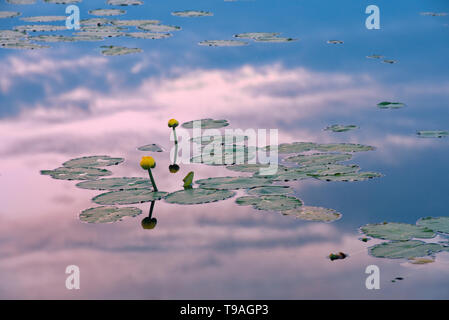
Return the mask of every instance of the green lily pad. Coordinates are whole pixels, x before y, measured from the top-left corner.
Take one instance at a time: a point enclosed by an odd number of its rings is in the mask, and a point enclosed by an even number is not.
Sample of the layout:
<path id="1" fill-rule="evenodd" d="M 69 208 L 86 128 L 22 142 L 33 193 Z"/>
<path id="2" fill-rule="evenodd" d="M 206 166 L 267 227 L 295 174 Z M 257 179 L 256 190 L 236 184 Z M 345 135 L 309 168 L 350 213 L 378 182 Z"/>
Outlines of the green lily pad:
<path id="1" fill-rule="evenodd" d="M 401 259 L 407 259 L 415 257 L 422 257 L 432 255 L 436 253 L 447 249 L 442 246 L 434 243 L 426 243 L 421 241 L 415 240 L 409 240 L 407 241 L 403 241 L 385 242 L 374 246 L 369 248 L 369 252 L 372 256 L 380 258 Z"/>
<path id="2" fill-rule="evenodd" d="M 330 44 L 343 44 L 344 42 L 340 40 L 328 40 L 327 43 Z"/>
<path id="3" fill-rule="evenodd" d="M 256 148 L 239 145 L 227 145 L 223 146 L 219 145 L 213 145 L 212 148 L 204 147 L 200 155 L 194 155 L 190 160 L 191 163 L 199 163 L 209 165 L 225 165 L 242 164 L 246 164 L 250 161 L 255 158 L 256 154 Z"/>
<path id="4" fill-rule="evenodd" d="M 32 17 L 25 17 L 21 18 L 21 20 L 29 22 L 49 22 L 64 21 L 68 18 L 65 16 L 34 16 Z"/>
<path id="5" fill-rule="evenodd" d="M 195 123 L 199 128 L 204 129 L 213 129 L 225 127 L 229 125 L 228 121 L 226 120 L 216 120 L 209 118 L 205 119 L 193 120 L 192 121 L 186 122 L 182 124 L 182 127 L 188 129 L 192 129 Z"/>
<path id="6" fill-rule="evenodd" d="M 381 239 L 392 240 L 410 240 L 414 238 L 420 238 L 427 239 L 435 237 L 435 233 L 430 229 L 426 227 L 422 226 L 413 225 L 404 223 L 397 223 L 389 222 L 391 223 L 369 224 L 361 227 L 361 231 L 365 234 L 372 237 Z"/>
<path id="7" fill-rule="evenodd" d="M 231 190 L 242 189 L 271 185 L 269 184 L 273 183 L 269 180 L 264 178 L 246 177 L 215 177 L 213 178 L 202 179 L 196 181 L 200 188 L 207 189 Z"/>
<path id="8" fill-rule="evenodd" d="M 284 143 L 277 145 L 279 146 L 272 145 L 274 146 L 267 146 L 264 148 L 266 151 L 277 150 L 279 154 L 280 153 L 282 154 L 295 153 L 299 153 L 316 149 L 318 145 L 314 143 L 306 142 L 294 142 L 292 143 Z"/>
<path id="9" fill-rule="evenodd" d="M 99 178 L 103 176 L 107 176 L 112 175 L 112 172 L 104 169 L 94 168 L 76 168 L 78 167 L 71 168 L 65 167 L 61 167 L 53 170 L 42 170 L 41 173 L 43 175 L 48 175 L 55 179 L 64 180 L 94 180 Z"/>
<path id="10" fill-rule="evenodd" d="M 43 32 L 56 31 L 60 31 L 67 30 L 65 24 L 64 26 L 60 25 L 19 25 L 21 26 L 16 26 L 15 25 L 14 30 L 18 31 L 31 32 Z"/>
<path id="11" fill-rule="evenodd" d="M 201 46 L 220 47 L 231 47 L 244 46 L 248 45 L 248 42 L 235 40 L 207 40 L 197 43 Z"/>
<path id="12" fill-rule="evenodd" d="M 371 55 L 367 56 L 367 58 L 372 59 L 383 59 L 384 57 L 384 56 L 376 54 Z"/>
<path id="13" fill-rule="evenodd" d="M 104 50 L 101 51 L 102 54 L 106 56 L 114 56 L 130 54 L 143 52 L 143 50 L 139 48 L 129 48 L 121 46 L 101 46 Z"/>
<path id="14" fill-rule="evenodd" d="M 111 24 L 117 26 L 138 26 L 150 24 L 158 24 L 161 22 L 158 20 L 110 20 Z"/>
<path id="15" fill-rule="evenodd" d="M 207 145 L 213 142 L 218 143 L 222 145 L 228 145 L 241 144 L 248 140 L 248 136 L 235 135 L 231 135 L 227 134 L 229 135 L 222 135 L 206 136 L 202 136 L 191 138 L 190 141 L 197 144 Z"/>
<path id="16" fill-rule="evenodd" d="M 48 3 L 59 4 L 69 4 L 78 3 L 82 1 L 83 0 L 43 0 Z"/>
<path id="17" fill-rule="evenodd" d="M 275 43 L 279 43 L 297 41 L 298 39 L 284 37 L 272 36 L 270 37 L 259 37 L 254 39 L 254 41 L 259 42 Z"/>
<path id="18" fill-rule="evenodd" d="M 350 160 L 352 158 L 352 154 L 344 153 L 313 153 L 315 154 L 303 155 L 299 155 L 288 157 L 283 161 L 296 163 L 302 166 L 312 166 L 329 164 L 333 164 L 339 162 Z"/>
<path id="19" fill-rule="evenodd" d="M 141 151 L 158 152 L 164 152 L 164 150 L 162 146 L 152 143 L 154 144 L 149 144 L 142 146 L 138 148 L 137 149 Z"/>
<path id="20" fill-rule="evenodd" d="M 120 221 L 125 217 L 134 217 L 139 215 L 143 212 L 139 209 L 134 207 L 120 207 L 122 208 L 114 207 L 109 207 L 104 206 L 100 207 L 91 208 L 83 211 L 82 212 L 79 217 L 81 221 L 89 223 L 110 223 Z"/>
<path id="21" fill-rule="evenodd" d="M 90 156 L 78 158 L 73 159 L 63 163 L 63 167 L 72 168 L 101 167 L 108 166 L 117 165 L 123 162 L 125 160 L 122 158 L 115 158 L 108 156 L 101 155 L 99 156 Z"/>
<path id="22" fill-rule="evenodd" d="M 29 38 L 30 40 L 40 42 L 72 42 L 77 40 L 73 37 L 69 37 L 61 35 L 40 35 L 38 36 L 33 36 Z"/>
<path id="23" fill-rule="evenodd" d="M 285 195 L 293 193 L 293 189 L 292 189 L 288 186 L 265 186 L 261 187 L 254 187 L 246 191 L 250 195 L 256 196 L 273 195 Z"/>
<path id="24" fill-rule="evenodd" d="M 132 33 L 127 33 L 126 36 L 139 39 L 165 39 L 173 36 L 169 33 L 145 32 L 130 32 Z"/>
<path id="25" fill-rule="evenodd" d="M 282 214 L 285 215 L 292 216 L 298 219 L 303 220 L 310 221 L 333 222 L 341 218 L 341 214 L 334 210 L 320 207 L 306 206 L 301 206 L 301 207 L 289 210 L 283 211 Z"/>
<path id="26" fill-rule="evenodd" d="M 120 178 L 108 178 L 96 180 L 80 182 L 76 186 L 83 189 L 98 190 L 110 190 L 117 191 L 144 188 L 150 190 L 153 188 L 150 180 L 144 178 L 134 177 L 122 177 Z"/>
<path id="27" fill-rule="evenodd" d="M 73 41 L 100 41 L 104 40 L 104 36 L 103 35 L 95 34 L 81 33 L 83 34 L 75 33 L 77 34 L 73 37 Z"/>
<path id="28" fill-rule="evenodd" d="M 449 136 L 449 132 L 447 131 L 441 131 L 437 130 L 435 131 L 417 131 L 417 135 L 422 138 L 441 138 Z"/>
<path id="29" fill-rule="evenodd" d="M 234 35 L 234 37 L 238 38 L 255 39 L 262 38 L 266 38 L 275 37 L 280 35 L 280 33 L 270 32 L 252 32 L 248 33 L 242 33 Z"/>
<path id="30" fill-rule="evenodd" d="M 33 4 L 37 1 L 35 0 L 7 0 L 5 1 L 11 4 L 18 5 L 26 5 Z"/>
<path id="31" fill-rule="evenodd" d="M 167 194 L 167 192 L 156 192 L 142 188 L 139 189 L 134 189 L 118 191 L 113 191 L 101 194 L 97 196 L 92 199 L 93 202 L 102 205 L 121 205 L 142 203 L 163 199 Z"/>
<path id="32" fill-rule="evenodd" d="M 398 109 L 402 108 L 406 106 L 404 103 L 398 102 L 394 102 L 384 101 L 377 104 L 377 107 L 381 109 Z"/>
<path id="33" fill-rule="evenodd" d="M 172 203 L 184 205 L 190 205 L 207 203 L 221 201 L 233 197 L 235 194 L 235 192 L 228 190 L 204 189 L 197 188 L 199 189 L 189 189 L 177 191 L 166 196 L 165 201 L 169 203 Z"/>
<path id="34" fill-rule="evenodd" d="M 0 30 L 0 40 L 5 40 L 5 39 L 9 40 L 13 40 L 17 41 L 20 39 L 26 38 L 27 36 L 26 32 L 22 31 L 8 30 Z"/>
<path id="35" fill-rule="evenodd" d="M 326 131 L 341 132 L 345 132 L 356 129 L 359 127 L 355 125 L 343 125 L 335 124 L 330 126 L 329 126 L 324 129 Z"/>
<path id="36" fill-rule="evenodd" d="M 356 172 L 352 173 L 347 173 L 331 175 L 315 176 L 312 177 L 325 181 L 339 181 L 348 182 L 363 181 L 379 177 L 382 177 L 382 174 L 374 172 Z"/>
<path id="37" fill-rule="evenodd" d="M 394 64 L 398 62 L 395 60 L 390 59 L 386 59 L 381 62 L 388 64 Z"/>
<path id="38" fill-rule="evenodd" d="M 281 195 L 268 195 L 259 197 L 253 196 L 246 196 L 237 198 L 236 201 L 237 204 L 243 206 L 252 205 L 254 209 L 269 211 L 284 211 L 301 207 L 303 203 L 300 199 L 291 196 Z"/>
<path id="39" fill-rule="evenodd" d="M 417 225 L 433 230 L 433 231 L 442 233 L 449 234 L 449 217 L 425 217 L 417 221 Z"/>
<path id="40" fill-rule="evenodd" d="M 113 16 L 126 14 L 126 12 L 125 10 L 113 9 L 94 9 L 96 10 L 91 10 L 87 12 L 91 15 L 100 16 Z"/>
<path id="41" fill-rule="evenodd" d="M 271 166 L 268 164 L 236 164 L 238 165 L 233 165 L 225 167 L 229 170 L 237 172 L 244 172 L 253 173 L 260 172 L 261 169 L 267 169 Z M 286 169 L 286 167 L 281 165 L 278 165 L 278 170 L 282 170 Z"/>
<path id="42" fill-rule="evenodd" d="M 184 17 L 196 17 L 209 16 L 213 16 L 213 14 L 212 12 L 204 11 L 188 10 L 184 10 L 186 11 L 175 11 L 171 13 L 173 16 Z"/>
<path id="43" fill-rule="evenodd" d="M 326 152 L 352 152 L 350 153 L 356 152 L 371 151 L 376 149 L 374 147 L 365 145 L 349 143 L 332 143 L 330 144 L 321 144 L 317 145 L 316 150 Z"/>
<path id="44" fill-rule="evenodd" d="M 286 167 L 279 169 L 277 173 L 272 175 L 263 175 L 257 172 L 254 175 L 254 177 L 263 177 L 269 179 L 273 181 L 293 181 L 307 179 L 311 178 L 311 174 L 316 170 L 326 168 L 322 166 L 317 166 L 315 167 L 293 168 L 286 168 Z"/>
<path id="45" fill-rule="evenodd" d="M 181 29 L 181 27 L 177 26 L 165 25 L 149 23 L 147 24 L 143 24 L 138 26 L 139 29 L 152 32 L 167 32 L 180 31 Z"/>
<path id="46" fill-rule="evenodd" d="M 32 43 L 24 41 L 9 41 L 3 42 L 5 41 L 0 40 L 1 48 L 14 49 L 32 50 L 39 49 L 43 49 L 50 48 L 50 46 L 48 46 L 37 44 Z"/>
<path id="47" fill-rule="evenodd" d="M 322 177 L 325 176 L 333 176 L 335 175 L 340 176 L 346 174 L 359 172 L 360 167 L 356 165 L 346 165 L 334 164 L 330 164 L 328 165 L 323 165 L 315 167 L 307 167 L 305 168 L 310 168 L 309 171 L 309 175 Z"/>
<path id="48" fill-rule="evenodd" d="M 138 5 L 142 5 L 143 3 L 143 1 L 137 0 L 107 0 L 107 4 L 109 5 L 118 6 L 125 6 Z"/>
<path id="49" fill-rule="evenodd" d="M 11 18 L 16 17 L 21 15 L 21 13 L 20 12 L 8 11 L 0 11 L 0 18 Z"/>
<path id="50" fill-rule="evenodd" d="M 80 25 L 85 26 L 98 26 L 105 25 L 111 23 L 111 22 L 109 19 L 105 18 L 89 18 L 87 19 L 83 19 L 80 21 Z"/>

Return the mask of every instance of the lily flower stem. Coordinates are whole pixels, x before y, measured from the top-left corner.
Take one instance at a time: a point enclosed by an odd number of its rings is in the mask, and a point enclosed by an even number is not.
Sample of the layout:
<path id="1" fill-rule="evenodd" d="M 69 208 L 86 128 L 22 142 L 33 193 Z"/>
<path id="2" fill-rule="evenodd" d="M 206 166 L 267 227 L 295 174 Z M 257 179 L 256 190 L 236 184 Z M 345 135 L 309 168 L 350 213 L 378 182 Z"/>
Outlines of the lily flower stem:
<path id="1" fill-rule="evenodd" d="M 157 192 L 158 192 L 158 190 L 154 179 L 152 174 L 151 169 L 148 169 L 150 179 L 152 183 L 154 191 Z"/>
<path id="2" fill-rule="evenodd" d="M 175 145 L 179 144 L 178 143 L 177 137 L 175 129 L 175 127 L 173 127 L 174 141 Z"/>

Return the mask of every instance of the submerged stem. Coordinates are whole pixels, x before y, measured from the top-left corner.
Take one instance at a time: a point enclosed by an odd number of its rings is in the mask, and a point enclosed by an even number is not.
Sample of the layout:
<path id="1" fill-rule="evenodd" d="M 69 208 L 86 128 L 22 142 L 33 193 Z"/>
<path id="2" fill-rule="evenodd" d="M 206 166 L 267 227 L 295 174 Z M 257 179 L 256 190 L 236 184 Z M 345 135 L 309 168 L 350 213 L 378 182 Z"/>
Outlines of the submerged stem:
<path id="1" fill-rule="evenodd" d="M 158 192 L 158 190 L 154 179 L 152 174 L 151 169 L 148 169 L 149 174 L 151 182 L 152 182 L 153 188 L 155 192 Z"/>

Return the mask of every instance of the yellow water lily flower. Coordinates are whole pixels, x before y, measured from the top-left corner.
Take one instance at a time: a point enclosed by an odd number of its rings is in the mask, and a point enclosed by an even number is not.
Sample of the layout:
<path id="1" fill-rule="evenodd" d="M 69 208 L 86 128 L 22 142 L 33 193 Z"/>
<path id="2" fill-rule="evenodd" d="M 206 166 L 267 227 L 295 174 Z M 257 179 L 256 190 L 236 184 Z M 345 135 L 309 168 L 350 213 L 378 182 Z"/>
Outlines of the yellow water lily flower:
<path id="1" fill-rule="evenodd" d="M 140 164 L 140 165 L 144 170 L 148 170 L 152 168 L 155 168 L 156 164 L 156 163 L 153 157 L 149 156 L 144 156 L 141 161 Z"/>
<path id="2" fill-rule="evenodd" d="M 175 119 L 170 119 L 168 122 L 168 127 L 172 128 L 176 128 L 179 124 L 179 122 Z"/>

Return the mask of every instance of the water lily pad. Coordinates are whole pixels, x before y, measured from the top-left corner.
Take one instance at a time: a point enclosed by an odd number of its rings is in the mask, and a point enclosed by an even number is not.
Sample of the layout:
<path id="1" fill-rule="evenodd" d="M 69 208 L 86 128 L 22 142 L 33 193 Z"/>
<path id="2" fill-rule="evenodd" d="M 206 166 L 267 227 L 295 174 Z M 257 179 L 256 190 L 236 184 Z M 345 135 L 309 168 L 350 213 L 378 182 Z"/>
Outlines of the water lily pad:
<path id="1" fill-rule="evenodd" d="M 313 177 L 324 181 L 337 181 L 348 182 L 363 181 L 379 177 L 382 177 L 382 174 L 374 172 L 356 172 L 352 173 L 344 173 L 342 174 L 328 175 L 319 176 L 317 175 Z"/>
<path id="2" fill-rule="evenodd" d="M 433 230 L 433 231 L 442 233 L 449 234 L 449 217 L 425 217 L 417 221 L 417 225 Z"/>
<path id="3" fill-rule="evenodd" d="M 246 196 L 237 198 L 236 201 L 237 204 L 243 206 L 252 205 L 254 209 L 269 211 L 283 211 L 297 208 L 302 206 L 303 202 L 299 199 L 291 196 L 281 195 L 267 195 L 258 197 L 254 196 Z"/>
<path id="4" fill-rule="evenodd" d="M 324 129 L 326 131 L 341 132 L 345 132 L 356 129 L 359 127 L 355 125 L 343 125 L 335 124 L 330 126 L 329 126 Z"/>
<path id="5" fill-rule="evenodd" d="M 134 217 L 139 215 L 143 212 L 139 208 L 131 207 L 109 207 L 104 206 L 100 207 L 96 207 L 92 208 L 82 211 L 79 217 L 81 221 L 89 223 L 110 223 L 120 221 L 125 217 Z"/>
<path id="6" fill-rule="evenodd" d="M 207 40 L 197 43 L 201 46 L 220 47 L 231 47 L 244 46 L 248 45 L 248 42 L 235 40 Z"/>
<path id="7" fill-rule="evenodd" d="M 90 156 L 78 158 L 73 159 L 63 163 L 63 166 L 69 168 L 77 168 L 84 167 L 82 168 L 91 167 L 102 167 L 106 166 L 117 165 L 123 162 L 125 160 L 122 158 L 113 157 L 101 155 L 99 156 Z"/>
<path id="8" fill-rule="evenodd" d="M 269 37 L 260 37 L 253 39 L 257 42 L 277 43 L 279 43 L 296 41 L 299 39 L 284 37 L 273 36 Z"/>
<path id="9" fill-rule="evenodd" d="M 383 59 L 384 57 L 384 56 L 376 54 L 371 55 L 367 56 L 367 58 L 372 59 Z"/>
<path id="10" fill-rule="evenodd" d="M 5 1 L 11 4 L 18 5 L 26 5 L 33 4 L 37 1 L 35 0 L 7 0 Z"/>
<path id="11" fill-rule="evenodd" d="M 82 1 L 83 0 L 43 0 L 48 3 L 59 4 L 69 4 L 78 3 Z"/>
<path id="12" fill-rule="evenodd" d="M 328 40 L 327 43 L 330 44 L 343 44 L 344 42 L 340 40 Z"/>
<path id="13" fill-rule="evenodd" d="M 33 50 L 50 48 L 50 46 L 43 45 L 31 43 L 26 41 L 6 41 L 0 40 L 1 48 L 14 49 Z"/>
<path id="14" fill-rule="evenodd" d="M 273 181 L 293 181 L 307 179 L 311 178 L 311 175 L 314 171 L 328 167 L 322 166 L 317 166 L 315 167 L 293 168 L 289 168 L 285 167 L 279 168 L 276 174 L 269 175 L 263 174 L 263 175 L 258 172 L 254 173 L 254 177 L 263 177 L 269 179 Z"/>
<path id="15" fill-rule="evenodd" d="M 173 36 L 169 33 L 165 33 L 147 32 L 132 32 L 130 33 L 126 33 L 126 36 L 139 39 L 165 39 Z"/>
<path id="16" fill-rule="evenodd" d="M 75 168 L 62 167 L 52 170 L 42 170 L 41 173 L 43 175 L 48 175 L 55 179 L 64 180 L 92 180 L 97 179 L 103 176 L 107 176 L 112 175 L 112 172 L 104 169 L 94 168 Z"/>
<path id="17" fill-rule="evenodd" d="M 359 171 L 360 167 L 356 165 L 346 165 L 334 164 L 330 164 L 328 165 L 323 165 L 315 167 L 306 167 L 306 169 L 309 168 L 309 175 L 324 177 L 325 176 L 332 176 L 337 175 L 339 176 L 344 174 L 355 173 Z"/>
<path id="18" fill-rule="evenodd" d="M 388 223 L 372 224 L 368 224 L 361 227 L 361 231 L 365 234 L 372 237 L 381 239 L 392 240 L 410 240 L 414 238 L 420 238 L 427 239 L 435 237 L 435 233 L 430 229 L 426 227 L 422 226 L 413 225 L 404 223 L 398 223 L 390 222 Z"/>
<path id="19" fill-rule="evenodd" d="M 416 258 L 417 257 L 412 257 L 408 259 L 411 264 L 420 265 L 427 264 L 435 262 L 435 259 L 433 258 L 424 258 L 420 257 Z"/>
<path id="20" fill-rule="evenodd" d="M 262 178 L 248 177 L 216 177 L 212 178 L 202 179 L 196 181 L 200 188 L 207 189 L 233 190 L 240 189 L 244 189 L 262 186 L 266 186 L 271 184 L 270 180 Z"/>
<path id="21" fill-rule="evenodd" d="M 276 37 L 280 35 L 280 33 L 272 32 L 251 32 L 247 33 L 242 33 L 234 35 L 234 37 L 239 38 L 253 39 L 264 38 L 269 38 Z"/>
<path id="22" fill-rule="evenodd" d="M 329 152 L 356 152 L 371 151 L 376 149 L 374 147 L 365 145 L 349 143 L 332 143 L 330 144 L 319 144 L 316 149 L 316 150 L 320 151 Z"/>
<path id="23" fill-rule="evenodd" d="M 121 205 L 142 203 L 163 199 L 167 194 L 167 192 L 156 192 L 142 188 L 138 189 L 134 189 L 118 191 L 113 191 L 101 194 L 97 196 L 92 199 L 93 202 L 102 205 Z"/>
<path id="24" fill-rule="evenodd" d="M 180 31 L 181 29 L 181 27 L 177 26 L 165 25 L 149 23 L 145 24 L 143 24 L 138 26 L 139 29 L 151 32 L 167 32 Z"/>
<path id="25" fill-rule="evenodd" d="M 126 6 L 137 5 L 141 5 L 145 2 L 138 0 L 107 0 L 107 4 L 109 5 L 118 6 Z"/>
<path id="26" fill-rule="evenodd" d="M 106 56 L 114 56 L 130 54 L 143 52 L 143 50 L 139 48 L 131 48 L 120 46 L 101 46 L 104 50 L 101 51 L 102 54 Z"/>
<path id="27" fill-rule="evenodd" d="M 223 145 L 228 145 L 241 144 L 249 139 L 248 138 L 247 136 L 235 135 L 227 135 L 226 135 L 203 136 L 191 138 L 190 141 L 194 143 L 206 145 L 211 143 L 214 142 L 219 143 Z"/>
<path id="28" fill-rule="evenodd" d="M 150 24 L 158 24 L 161 22 L 158 20 L 149 20 L 145 19 L 143 20 L 112 20 L 109 22 L 113 25 L 118 26 L 138 26 Z"/>
<path id="29" fill-rule="evenodd" d="M 423 257 L 431 255 L 441 251 L 446 250 L 443 246 L 433 243 L 426 243 L 422 241 L 414 240 L 409 240 L 407 241 L 398 241 L 381 243 L 369 248 L 369 252 L 372 256 L 380 258 L 401 259 L 408 259 L 414 257 Z"/>
<path id="30" fill-rule="evenodd" d="M 273 150 L 277 150 L 279 154 L 280 153 L 282 154 L 295 153 L 299 153 L 312 150 L 314 150 L 319 146 L 315 143 L 305 142 L 294 142 L 292 143 L 284 143 L 277 145 L 279 146 L 272 145 L 274 146 L 266 146 L 264 149 L 268 151 Z"/>
<path id="31" fill-rule="evenodd" d="M 292 216 L 296 218 L 301 220 L 312 221 L 329 222 L 333 222 L 341 218 L 341 214 L 334 210 L 320 207 L 306 206 L 301 206 L 301 207 L 289 210 L 283 211 L 282 214 L 285 215 Z"/>
<path id="32" fill-rule="evenodd" d="M 277 186 L 272 186 L 254 187 L 246 191 L 250 195 L 256 196 L 273 195 L 285 195 L 293 193 L 293 189 L 288 186 L 281 186 L 275 185 Z"/>
<path id="33" fill-rule="evenodd" d="M 406 106 L 404 103 L 398 102 L 394 102 L 384 101 L 377 104 L 377 107 L 381 109 L 398 109 L 402 108 Z"/>
<path id="34" fill-rule="evenodd" d="M 211 149 L 208 146 L 204 147 L 199 155 L 194 155 L 190 160 L 191 163 L 199 163 L 209 165 L 225 165 L 242 164 L 246 164 L 250 161 L 254 159 L 257 151 L 255 147 L 249 147 L 241 145 L 227 145 L 223 146 L 219 145 L 212 145 Z"/>
<path id="35" fill-rule="evenodd" d="M 125 10 L 113 9 L 94 9 L 96 10 L 92 10 L 88 11 L 89 14 L 97 16 L 113 16 L 126 14 L 126 12 Z"/>
<path id="36" fill-rule="evenodd" d="M 8 11 L 0 11 L 0 18 L 11 18 L 16 17 L 21 15 L 21 13 L 20 12 Z"/>
<path id="37" fill-rule="evenodd" d="M 397 63 L 397 60 L 387 59 L 386 59 L 381 62 L 388 64 L 393 64 Z"/>
<path id="38" fill-rule="evenodd" d="M 344 153 L 315 153 L 313 154 L 292 156 L 285 159 L 283 161 L 296 163 L 302 166 L 311 166 L 318 165 L 333 164 L 338 162 L 350 160 L 352 158 L 352 154 Z"/>
<path id="39" fill-rule="evenodd" d="M 68 18 L 65 16 L 34 16 L 32 17 L 25 17 L 21 18 L 21 20 L 29 22 L 49 22 L 64 21 Z"/>
<path id="40" fill-rule="evenodd" d="M 417 131 L 417 135 L 422 138 L 441 138 L 449 136 L 449 132 L 447 131 L 443 131 L 437 130 L 435 131 Z"/>
<path id="41" fill-rule="evenodd" d="M 209 16 L 213 16 L 213 13 L 208 11 L 202 11 L 190 10 L 187 10 L 183 11 L 175 11 L 171 13 L 173 16 L 184 17 L 196 17 Z"/>
<path id="42" fill-rule="evenodd" d="M 171 203 L 186 205 L 200 204 L 221 201 L 233 197 L 235 194 L 235 192 L 228 190 L 204 189 L 197 188 L 199 189 L 189 189 L 177 191 L 166 196 L 165 201 Z"/>
<path id="43" fill-rule="evenodd" d="M 449 13 L 443 12 L 438 13 L 434 12 L 421 12 L 420 14 L 424 16 L 445 16 Z"/>
<path id="44" fill-rule="evenodd" d="M 100 41 L 104 40 L 104 35 L 97 34 L 81 33 L 76 33 L 74 37 L 73 35 L 73 41 Z"/>
<path id="45" fill-rule="evenodd" d="M 76 184 L 76 186 L 83 189 L 98 190 L 112 190 L 116 191 L 125 190 L 145 188 L 151 191 L 152 187 L 151 181 L 148 179 L 136 177 L 121 177 L 119 178 L 108 178 L 90 181 L 86 181 Z"/>
<path id="46" fill-rule="evenodd" d="M 191 120 L 193 121 L 186 122 L 182 124 L 182 128 L 192 129 L 194 125 L 194 124 L 201 128 L 202 129 L 213 129 L 225 127 L 229 125 L 228 121 L 226 120 L 216 120 L 208 118 L 207 119 Z"/>
<path id="47" fill-rule="evenodd" d="M 109 19 L 105 18 L 89 18 L 87 19 L 83 19 L 80 21 L 80 25 L 85 26 L 98 26 L 105 25 L 111 23 L 111 22 Z"/>
<path id="48" fill-rule="evenodd" d="M 164 152 L 164 150 L 162 146 L 152 143 L 154 144 L 149 144 L 142 146 L 138 148 L 137 149 L 141 151 L 158 152 Z"/>
<path id="49" fill-rule="evenodd" d="M 69 37 L 61 35 L 38 35 L 40 36 L 35 36 L 29 37 L 30 40 L 40 42 L 72 42 L 77 40 L 73 37 Z"/>
<path id="50" fill-rule="evenodd" d="M 228 166 L 226 168 L 232 171 L 239 172 L 244 172 L 253 173 L 260 172 L 261 169 L 267 169 L 271 166 L 268 164 L 240 164 L 236 165 Z M 281 165 L 278 165 L 278 170 L 283 170 L 287 168 Z"/>
<path id="51" fill-rule="evenodd" d="M 67 30 L 65 25 L 19 25 L 21 26 L 16 26 L 15 25 L 14 30 L 18 31 L 33 32 L 43 32 L 56 31 L 60 31 Z"/>

